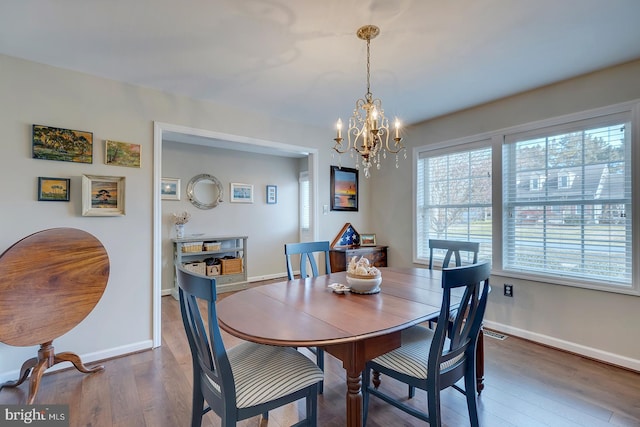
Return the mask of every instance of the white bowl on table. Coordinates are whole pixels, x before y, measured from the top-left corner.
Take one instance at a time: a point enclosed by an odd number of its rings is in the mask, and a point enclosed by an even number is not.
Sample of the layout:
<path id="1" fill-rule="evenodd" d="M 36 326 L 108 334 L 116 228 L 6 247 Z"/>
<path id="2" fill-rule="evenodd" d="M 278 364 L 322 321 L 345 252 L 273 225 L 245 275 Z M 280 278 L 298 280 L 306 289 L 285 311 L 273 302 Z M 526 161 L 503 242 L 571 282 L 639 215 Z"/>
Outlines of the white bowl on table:
<path id="1" fill-rule="evenodd" d="M 346 280 L 350 286 L 351 292 L 360 293 L 372 293 L 377 292 L 382 281 L 381 273 L 374 275 L 359 275 L 347 273 Z"/>

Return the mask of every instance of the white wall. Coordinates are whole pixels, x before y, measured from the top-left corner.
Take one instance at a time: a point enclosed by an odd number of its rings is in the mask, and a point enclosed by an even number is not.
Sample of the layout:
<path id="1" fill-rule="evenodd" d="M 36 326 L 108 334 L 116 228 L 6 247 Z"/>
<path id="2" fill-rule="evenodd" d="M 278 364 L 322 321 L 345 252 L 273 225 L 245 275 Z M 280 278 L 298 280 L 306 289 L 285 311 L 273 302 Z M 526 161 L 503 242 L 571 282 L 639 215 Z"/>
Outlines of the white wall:
<path id="1" fill-rule="evenodd" d="M 603 360 L 640 370 L 640 341 L 629 337 L 636 337 L 640 310 L 640 297 L 504 278 L 493 277 L 494 286 L 486 316 L 488 326 L 510 333 Z M 413 146 L 432 144 L 600 107 L 640 98 L 640 60 L 594 73 L 422 123 L 408 130 L 407 142 Z M 412 204 L 411 167 L 404 167 L 399 170 L 384 169 L 372 179 L 377 191 L 371 196 L 373 223 L 378 224 L 377 231 L 390 245 L 390 258 L 395 266 L 407 266 L 412 264 Z M 502 284 L 506 281 L 515 285 L 514 299 L 502 296 Z"/>
<path id="2" fill-rule="evenodd" d="M 0 201 L 0 251 L 4 251 L 15 242 L 37 231 L 55 227 L 75 227 L 91 233 L 103 243 L 110 257 L 111 273 L 105 294 L 95 309 L 81 324 L 54 342 L 57 351 L 73 351 L 88 362 L 151 347 L 152 329 L 153 136 L 154 121 L 295 145 L 321 148 L 319 155 L 319 195 L 321 203 L 329 203 L 329 166 L 332 159 L 327 147 L 331 146 L 332 128 L 319 129 L 304 125 L 277 121 L 256 113 L 241 111 L 100 78 L 0 55 L 0 147 L 0 177 L 6 189 Z M 31 124 L 39 124 L 94 132 L 94 161 L 91 165 L 31 159 Z M 126 176 L 126 217 L 81 217 L 81 178 L 82 174 Z M 142 168 L 136 169 L 104 165 L 104 139 L 142 144 Z M 71 202 L 37 202 L 36 192 L 38 176 L 71 178 Z M 16 378 L 22 362 L 36 355 L 37 347 L 20 348 L 0 344 L 0 381 Z M 365 224 L 367 216 L 363 211 L 351 214 L 334 212 L 318 218 L 321 238 L 331 240 L 344 223 Z M 225 176 L 243 181 L 241 171 Z M 241 232 L 242 220 L 234 231 Z M 365 182 L 362 195 L 367 195 Z M 45 294 L 33 298 L 46 298 Z"/>
<path id="3" fill-rule="evenodd" d="M 162 204 L 163 232 L 163 262 L 162 287 L 164 291 L 173 288 L 173 275 L 172 240 L 175 236 L 171 220 L 171 213 L 187 210 L 192 216 L 185 228 L 185 234 L 202 233 L 211 236 L 248 235 L 248 256 L 247 271 L 250 280 L 287 276 L 283 250 L 284 243 L 298 241 L 298 178 L 301 161 L 297 158 L 273 156 L 173 142 L 163 142 L 162 167 L 164 177 L 181 178 L 181 201 L 164 200 Z M 210 210 L 197 209 L 186 198 L 187 183 L 193 177 L 203 173 L 213 175 L 221 182 L 223 189 L 223 203 Z M 254 185 L 254 204 L 230 203 L 230 182 L 250 184 Z M 268 184 L 277 186 L 277 204 L 266 204 L 266 188 Z"/>

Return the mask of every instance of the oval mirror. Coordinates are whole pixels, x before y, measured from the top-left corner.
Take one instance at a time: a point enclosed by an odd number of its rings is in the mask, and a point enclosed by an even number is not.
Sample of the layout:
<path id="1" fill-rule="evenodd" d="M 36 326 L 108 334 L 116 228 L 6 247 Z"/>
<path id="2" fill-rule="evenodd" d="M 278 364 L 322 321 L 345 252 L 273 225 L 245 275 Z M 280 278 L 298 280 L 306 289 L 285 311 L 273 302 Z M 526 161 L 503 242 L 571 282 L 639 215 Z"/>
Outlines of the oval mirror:
<path id="1" fill-rule="evenodd" d="M 193 177 L 188 183 L 186 192 L 189 200 L 193 205 L 200 209 L 211 209 L 215 207 L 220 203 L 223 202 L 223 188 L 219 180 L 214 176 L 207 174 L 201 174 Z"/>

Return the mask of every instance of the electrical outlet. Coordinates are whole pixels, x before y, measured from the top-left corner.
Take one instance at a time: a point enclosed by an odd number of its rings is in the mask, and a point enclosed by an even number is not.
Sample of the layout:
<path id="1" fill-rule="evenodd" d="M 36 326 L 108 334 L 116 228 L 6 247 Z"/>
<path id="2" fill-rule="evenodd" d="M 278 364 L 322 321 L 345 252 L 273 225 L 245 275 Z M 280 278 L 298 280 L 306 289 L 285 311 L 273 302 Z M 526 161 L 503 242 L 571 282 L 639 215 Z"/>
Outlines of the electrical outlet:
<path id="1" fill-rule="evenodd" d="M 513 297 L 513 285 L 511 284 L 504 284 L 504 296 L 511 297 Z"/>

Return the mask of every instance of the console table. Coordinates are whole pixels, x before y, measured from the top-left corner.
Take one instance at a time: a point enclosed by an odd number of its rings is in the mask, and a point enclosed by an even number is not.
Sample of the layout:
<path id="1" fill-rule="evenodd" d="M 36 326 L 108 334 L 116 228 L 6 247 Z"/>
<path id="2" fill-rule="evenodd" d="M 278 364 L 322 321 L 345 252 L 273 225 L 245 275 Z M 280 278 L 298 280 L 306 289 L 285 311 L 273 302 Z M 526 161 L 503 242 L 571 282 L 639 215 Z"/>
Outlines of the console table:
<path id="1" fill-rule="evenodd" d="M 354 246 L 352 247 L 337 247 L 330 250 L 330 263 L 332 272 L 346 271 L 346 268 L 351 258 L 355 256 L 359 258 L 363 256 L 369 260 L 371 264 L 377 267 L 387 267 L 387 250 L 388 246 Z"/>

